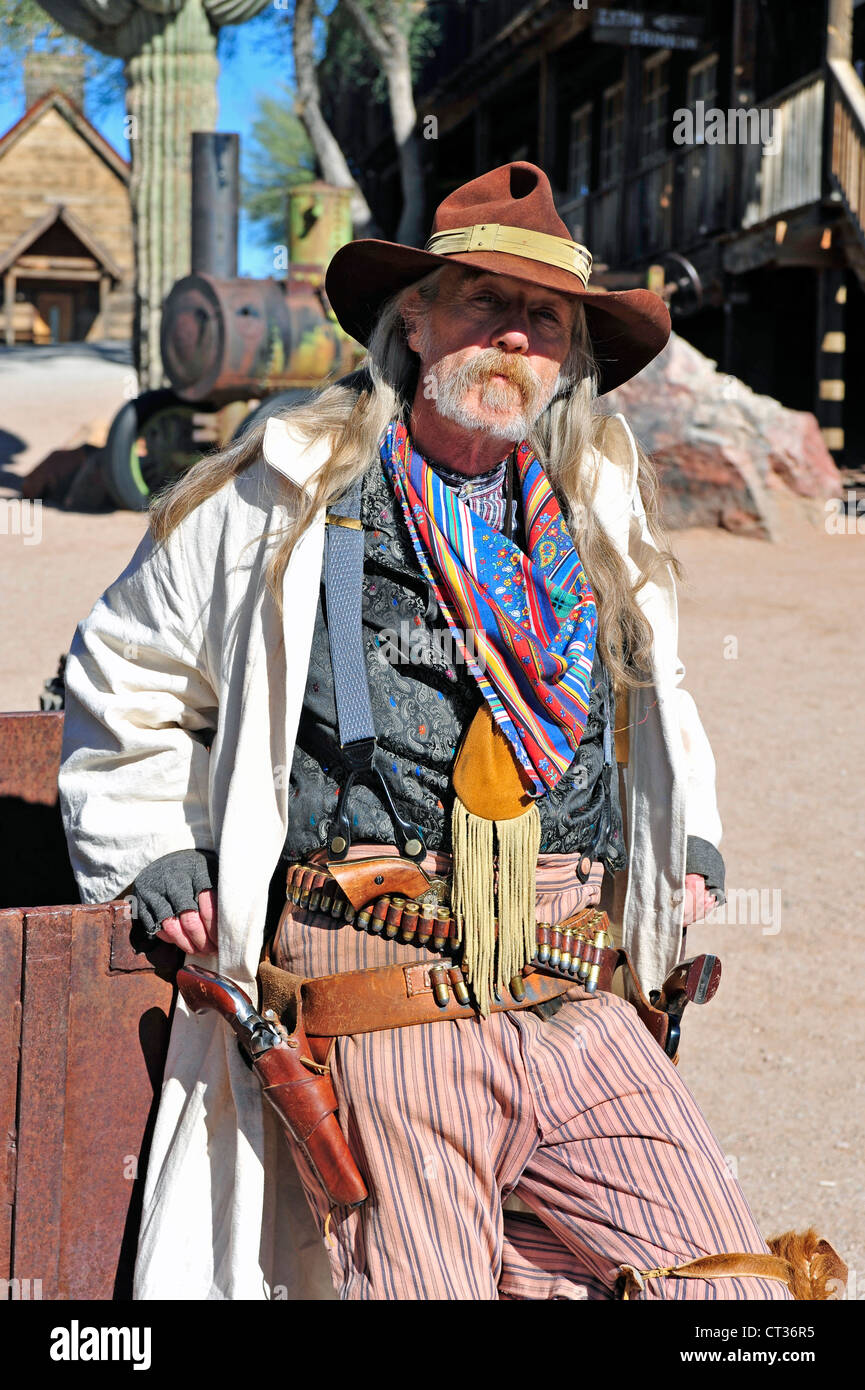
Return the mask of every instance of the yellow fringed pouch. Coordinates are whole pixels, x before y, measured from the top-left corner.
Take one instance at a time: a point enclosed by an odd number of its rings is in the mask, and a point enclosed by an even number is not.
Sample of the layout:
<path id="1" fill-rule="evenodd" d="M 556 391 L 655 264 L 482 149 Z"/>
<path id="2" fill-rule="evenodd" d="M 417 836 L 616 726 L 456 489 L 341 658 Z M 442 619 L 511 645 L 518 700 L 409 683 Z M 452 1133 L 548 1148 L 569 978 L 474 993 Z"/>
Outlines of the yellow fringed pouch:
<path id="1" fill-rule="evenodd" d="M 452 851 L 453 859 L 452 908 L 460 925 L 463 943 L 463 964 L 481 1016 L 488 1017 L 493 994 L 500 994 L 505 986 L 532 958 L 535 951 L 535 874 L 541 835 L 540 817 L 528 778 L 484 701 L 471 723 L 458 750 L 453 771 Z M 498 915 L 494 904 L 494 831 L 498 854 Z M 499 922 L 498 941 L 495 928 L 496 914 Z"/>

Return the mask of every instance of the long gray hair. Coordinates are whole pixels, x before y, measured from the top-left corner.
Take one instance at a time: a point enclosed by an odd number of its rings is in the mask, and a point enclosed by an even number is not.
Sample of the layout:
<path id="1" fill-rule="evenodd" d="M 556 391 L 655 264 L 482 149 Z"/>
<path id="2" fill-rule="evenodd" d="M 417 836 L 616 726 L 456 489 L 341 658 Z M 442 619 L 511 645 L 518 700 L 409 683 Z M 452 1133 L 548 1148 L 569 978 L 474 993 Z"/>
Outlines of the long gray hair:
<path id="1" fill-rule="evenodd" d="M 592 503 L 598 480 L 596 451 L 620 454 L 625 445 L 618 423 L 595 413 L 597 373 L 583 309 L 577 302 L 570 351 L 561 371 L 567 385 L 541 414 L 527 438 L 550 479 L 567 520 L 598 605 L 598 649 L 619 687 L 649 684 L 652 630 L 637 601 L 637 591 L 667 564 L 678 578 L 682 573 L 658 518 L 656 471 L 647 455 L 638 447 L 638 481 L 649 529 L 659 552 L 645 557 L 636 582 L 632 583 L 623 560 L 595 516 Z M 381 436 L 393 419 L 409 427 L 420 361 L 406 341 L 405 316 L 415 318 L 438 296 L 443 267 L 389 299 L 382 308 L 359 370 L 282 412 L 294 433 L 310 443 L 328 437 L 331 454 L 304 490 L 279 474 L 289 517 L 268 560 L 267 584 L 281 614 L 283 576 L 295 544 L 316 515 L 363 473 L 378 456 Z M 161 543 L 192 510 L 261 458 L 266 421 L 262 420 L 236 442 L 205 456 L 150 505 L 149 526 L 154 540 Z"/>

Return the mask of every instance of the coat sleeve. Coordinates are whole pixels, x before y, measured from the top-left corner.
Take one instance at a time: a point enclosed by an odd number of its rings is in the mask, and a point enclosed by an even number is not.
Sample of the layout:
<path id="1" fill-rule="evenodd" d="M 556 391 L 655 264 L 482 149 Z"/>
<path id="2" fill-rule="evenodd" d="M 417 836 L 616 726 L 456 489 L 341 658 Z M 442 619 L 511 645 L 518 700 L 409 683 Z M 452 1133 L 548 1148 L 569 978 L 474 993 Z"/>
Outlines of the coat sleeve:
<path id="1" fill-rule="evenodd" d="M 717 804 L 716 787 L 716 764 L 710 743 L 702 724 L 693 697 L 685 690 L 677 688 L 679 723 L 688 771 L 688 786 L 686 824 L 686 834 L 707 841 L 717 849 L 722 839 L 722 826 Z"/>
<path id="2" fill-rule="evenodd" d="M 123 893 L 146 865 L 170 851 L 187 848 L 214 849 L 209 816 L 209 754 L 201 732 L 216 728 L 218 703 L 207 660 L 206 627 L 209 604 L 190 586 L 184 551 L 191 539 L 183 522 L 162 545 L 155 547 L 149 534 L 144 537 L 126 570 L 104 593 L 75 631 L 66 666 L 66 699 L 59 785 L 60 806 L 71 862 L 83 903 L 106 901 Z"/>
<path id="3" fill-rule="evenodd" d="M 722 827 L 716 798 L 716 764 L 711 746 L 703 726 L 693 697 L 681 684 L 686 674 L 685 667 L 678 654 L 678 618 L 674 576 L 670 572 L 668 605 L 670 621 L 666 624 L 673 638 L 671 645 L 660 643 L 665 674 L 665 695 L 674 701 L 687 771 L 686 834 L 706 841 L 717 849 L 722 839 Z M 654 542 L 648 530 L 644 508 L 636 478 L 637 459 L 632 434 L 623 417 L 619 416 L 625 424 L 633 446 L 632 534 L 638 536 L 638 547 L 654 548 Z"/>

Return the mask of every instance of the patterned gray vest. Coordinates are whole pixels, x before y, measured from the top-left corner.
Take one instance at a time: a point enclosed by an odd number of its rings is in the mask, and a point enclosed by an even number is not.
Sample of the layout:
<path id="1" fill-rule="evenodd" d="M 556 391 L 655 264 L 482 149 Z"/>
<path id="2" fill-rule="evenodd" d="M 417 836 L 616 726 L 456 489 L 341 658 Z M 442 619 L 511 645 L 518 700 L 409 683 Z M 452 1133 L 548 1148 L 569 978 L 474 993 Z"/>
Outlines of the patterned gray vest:
<path id="1" fill-rule="evenodd" d="M 401 815 L 420 826 L 427 849 L 450 852 L 451 772 L 457 747 L 482 698 L 422 572 L 389 479 L 378 458 L 363 475 L 361 517 L 365 532 L 362 614 L 364 646 L 377 744 L 376 759 Z M 305 695 L 290 775 L 288 832 L 283 853 L 288 860 L 297 858 L 325 844 L 343 776 L 328 637 L 325 586 L 322 572 Z M 571 765 L 554 790 L 538 801 L 542 829 L 541 850 L 548 853 L 581 853 L 591 848 L 602 812 L 603 720 L 602 683 L 608 686 L 612 724 L 616 723 L 613 694 L 604 664 L 596 654 L 593 689 L 585 732 Z M 351 792 L 348 808 L 353 841 L 394 844 L 391 816 L 374 787 L 357 782 Z M 615 766 L 611 780 L 611 833 L 595 854 L 613 871 L 626 865 Z"/>

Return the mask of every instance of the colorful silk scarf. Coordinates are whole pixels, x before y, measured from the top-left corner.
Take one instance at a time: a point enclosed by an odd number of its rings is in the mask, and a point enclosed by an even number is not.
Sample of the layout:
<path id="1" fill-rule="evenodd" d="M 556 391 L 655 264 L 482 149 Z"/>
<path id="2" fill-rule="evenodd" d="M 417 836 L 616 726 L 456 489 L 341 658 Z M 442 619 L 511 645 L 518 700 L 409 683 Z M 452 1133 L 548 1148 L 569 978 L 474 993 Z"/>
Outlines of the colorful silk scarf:
<path id="1" fill-rule="evenodd" d="M 381 440 L 381 457 L 393 483 L 419 561 L 467 665 L 477 681 L 495 719 L 531 779 L 538 797 L 554 787 L 572 761 L 587 722 L 597 627 L 595 600 L 550 484 L 532 449 L 524 440 L 516 452 L 529 555 L 492 528 L 464 504 L 412 446 L 404 424 L 392 421 Z M 464 634 L 474 631 L 473 650 L 465 644 Z"/>

